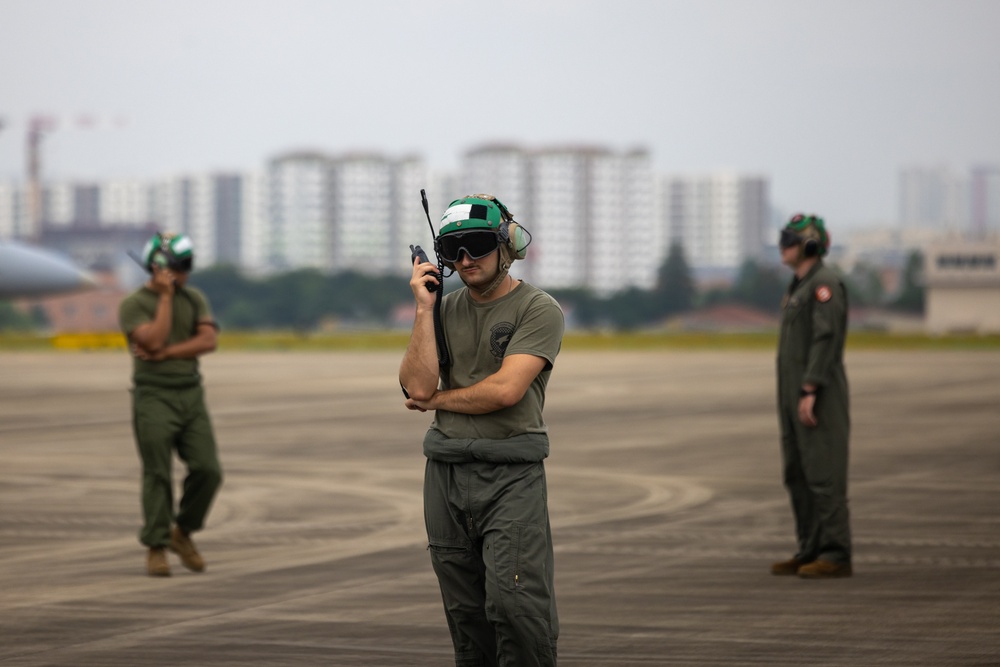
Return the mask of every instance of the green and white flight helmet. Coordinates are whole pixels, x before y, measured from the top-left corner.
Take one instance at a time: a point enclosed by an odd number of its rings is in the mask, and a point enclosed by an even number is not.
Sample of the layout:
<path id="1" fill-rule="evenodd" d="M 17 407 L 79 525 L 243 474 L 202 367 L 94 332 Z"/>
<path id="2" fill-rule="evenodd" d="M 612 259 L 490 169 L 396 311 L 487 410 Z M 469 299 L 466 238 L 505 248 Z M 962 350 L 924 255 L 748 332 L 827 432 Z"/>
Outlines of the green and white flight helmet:
<path id="1" fill-rule="evenodd" d="M 437 231 L 439 236 L 454 233 L 476 230 L 487 230 L 498 232 L 506 209 L 496 199 L 475 195 L 470 195 L 451 202 L 442 217 Z"/>
<path id="2" fill-rule="evenodd" d="M 190 272 L 193 267 L 193 243 L 187 234 L 157 233 L 145 245 L 142 252 L 141 258 L 148 272 L 152 272 L 154 265 L 175 271 Z"/>
<path id="3" fill-rule="evenodd" d="M 451 203 L 442 217 L 437 232 L 439 250 L 444 246 L 457 246 L 457 242 L 452 239 L 471 233 L 489 231 L 495 234 L 501 257 L 501 262 L 505 271 L 514 260 L 525 259 L 527 247 L 530 243 L 530 234 L 514 220 L 513 216 L 504 204 L 491 194 L 470 194 Z M 446 264 L 450 266 L 449 258 L 445 256 Z M 458 259 L 456 254 L 451 259 Z"/>
<path id="4" fill-rule="evenodd" d="M 437 250 L 444 264 L 450 268 L 454 268 L 452 261 L 460 257 L 457 247 L 465 244 L 460 239 L 455 243 L 450 243 L 450 236 L 460 237 L 463 233 L 488 231 L 493 232 L 496 236 L 494 249 L 498 250 L 498 272 L 492 283 L 480 292 L 484 297 L 490 295 L 505 279 L 514 259 L 524 259 L 524 249 L 528 245 L 523 240 L 523 233 L 506 207 L 497 199 L 491 195 L 483 194 L 473 194 L 453 201 L 445 211 L 438 228 Z M 470 246 L 466 246 L 462 249 L 472 257 L 477 256 Z M 456 246 L 450 258 L 446 246 L 450 245 Z M 520 242 L 521 246 L 519 251 L 514 251 L 514 244 Z"/>
<path id="5" fill-rule="evenodd" d="M 803 255 L 808 256 L 825 256 L 829 249 L 831 241 L 830 235 L 826 228 L 824 219 L 816 215 L 799 213 L 794 215 L 785 226 L 786 231 L 796 234 L 802 241 Z"/>

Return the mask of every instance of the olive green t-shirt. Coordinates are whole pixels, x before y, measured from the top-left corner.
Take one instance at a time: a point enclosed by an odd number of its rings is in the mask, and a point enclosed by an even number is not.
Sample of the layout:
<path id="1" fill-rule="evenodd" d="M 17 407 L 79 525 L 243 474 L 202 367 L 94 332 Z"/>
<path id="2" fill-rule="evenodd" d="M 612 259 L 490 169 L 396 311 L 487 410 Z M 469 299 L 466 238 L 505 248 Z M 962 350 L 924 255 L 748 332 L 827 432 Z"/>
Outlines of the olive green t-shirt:
<path id="1" fill-rule="evenodd" d="M 167 341 L 168 345 L 179 343 L 191 338 L 196 334 L 196 322 L 211 321 L 212 315 L 207 299 L 201 291 L 189 286 L 175 288 L 172 304 L 172 323 Z M 119 324 L 127 338 L 138 327 L 154 320 L 160 294 L 143 285 L 123 300 L 119 308 Z M 198 371 L 198 359 L 171 359 L 157 362 L 145 361 L 133 356 L 133 375 L 152 373 L 159 375 L 184 376 L 196 375 Z"/>
<path id="2" fill-rule="evenodd" d="M 516 354 L 530 354 L 546 360 L 545 367 L 532 382 L 524 396 L 516 405 L 483 415 L 474 415 L 438 410 L 431 426 L 450 438 L 476 438 L 503 439 L 526 433 L 547 433 L 542 414 L 546 388 L 555 359 L 560 350 L 564 327 L 564 318 L 561 308 L 550 295 L 522 281 L 516 289 L 494 301 L 485 304 L 474 302 L 465 287 L 445 296 L 442 303 L 441 318 L 452 362 L 451 366 L 442 370 L 440 383 L 443 390 L 470 386 L 497 372 L 506 356 Z"/>

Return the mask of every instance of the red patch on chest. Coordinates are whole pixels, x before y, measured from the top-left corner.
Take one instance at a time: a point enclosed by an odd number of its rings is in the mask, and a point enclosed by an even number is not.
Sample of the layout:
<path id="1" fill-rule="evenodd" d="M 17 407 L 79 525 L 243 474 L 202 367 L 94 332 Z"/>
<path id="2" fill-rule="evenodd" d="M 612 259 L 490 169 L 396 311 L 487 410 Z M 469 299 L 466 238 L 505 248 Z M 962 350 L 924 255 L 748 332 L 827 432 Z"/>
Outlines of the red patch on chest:
<path id="1" fill-rule="evenodd" d="M 820 285 L 816 290 L 815 294 L 816 298 L 819 302 L 824 303 L 828 301 L 832 298 L 832 292 L 830 288 L 825 285 Z"/>

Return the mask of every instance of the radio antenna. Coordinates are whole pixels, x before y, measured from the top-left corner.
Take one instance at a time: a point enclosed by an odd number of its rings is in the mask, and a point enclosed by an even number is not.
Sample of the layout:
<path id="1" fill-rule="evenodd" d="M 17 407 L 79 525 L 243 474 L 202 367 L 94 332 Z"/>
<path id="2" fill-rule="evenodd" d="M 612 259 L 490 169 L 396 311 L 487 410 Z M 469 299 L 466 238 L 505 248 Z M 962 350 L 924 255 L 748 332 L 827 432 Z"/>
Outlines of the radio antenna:
<path id="1" fill-rule="evenodd" d="M 420 191 L 422 203 L 423 208 L 432 234 L 432 238 L 436 239 L 436 235 L 434 231 L 434 227 L 429 214 L 429 208 L 428 201 L 426 195 L 425 189 L 421 189 Z"/>

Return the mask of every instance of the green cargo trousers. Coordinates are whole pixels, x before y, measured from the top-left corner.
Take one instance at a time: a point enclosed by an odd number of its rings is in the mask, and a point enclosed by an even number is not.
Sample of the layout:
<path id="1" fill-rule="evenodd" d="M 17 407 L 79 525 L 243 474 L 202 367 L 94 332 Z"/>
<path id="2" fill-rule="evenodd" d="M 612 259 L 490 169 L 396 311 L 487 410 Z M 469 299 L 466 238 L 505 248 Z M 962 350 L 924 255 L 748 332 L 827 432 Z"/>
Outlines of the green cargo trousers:
<path id="1" fill-rule="evenodd" d="M 810 562 L 819 558 L 827 561 L 851 563 L 852 550 L 847 493 L 848 459 L 848 421 L 845 407 L 835 396 L 821 396 L 816 405 L 817 427 L 805 427 L 798 418 L 798 404 L 789 402 L 779 408 L 783 468 L 783 481 L 789 493 L 795 521 L 798 545 L 797 560 Z"/>
<path id="2" fill-rule="evenodd" d="M 508 666 L 512 667 L 555 666 L 559 627 L 554 594 L 554 566 L 544 463 L 495 463 L 489 462 L 445 463 L 428 459 L 425 470 L 424 509 L 432 565 L 438 579 L 458 667 Z"/>
<path id="3" fill-rule="evenodd" d="M 140 543 L 152 547 L 169 546 L 171 525 L 174 521 L 186 533 L 201 529 L 222 481 L 222 473 L 210 419 L 204 400 L 204 392 L 201 384 L 185 387 L 163 387 L 137 384 L 132 390 L 133 406 L 133 428 L 142 465 L 142 501 L 144 524 L 139 534 Z M 172 471 L 172 456 L 174 449 L 187 468 L 178 513 L 174 515 Z"/>

